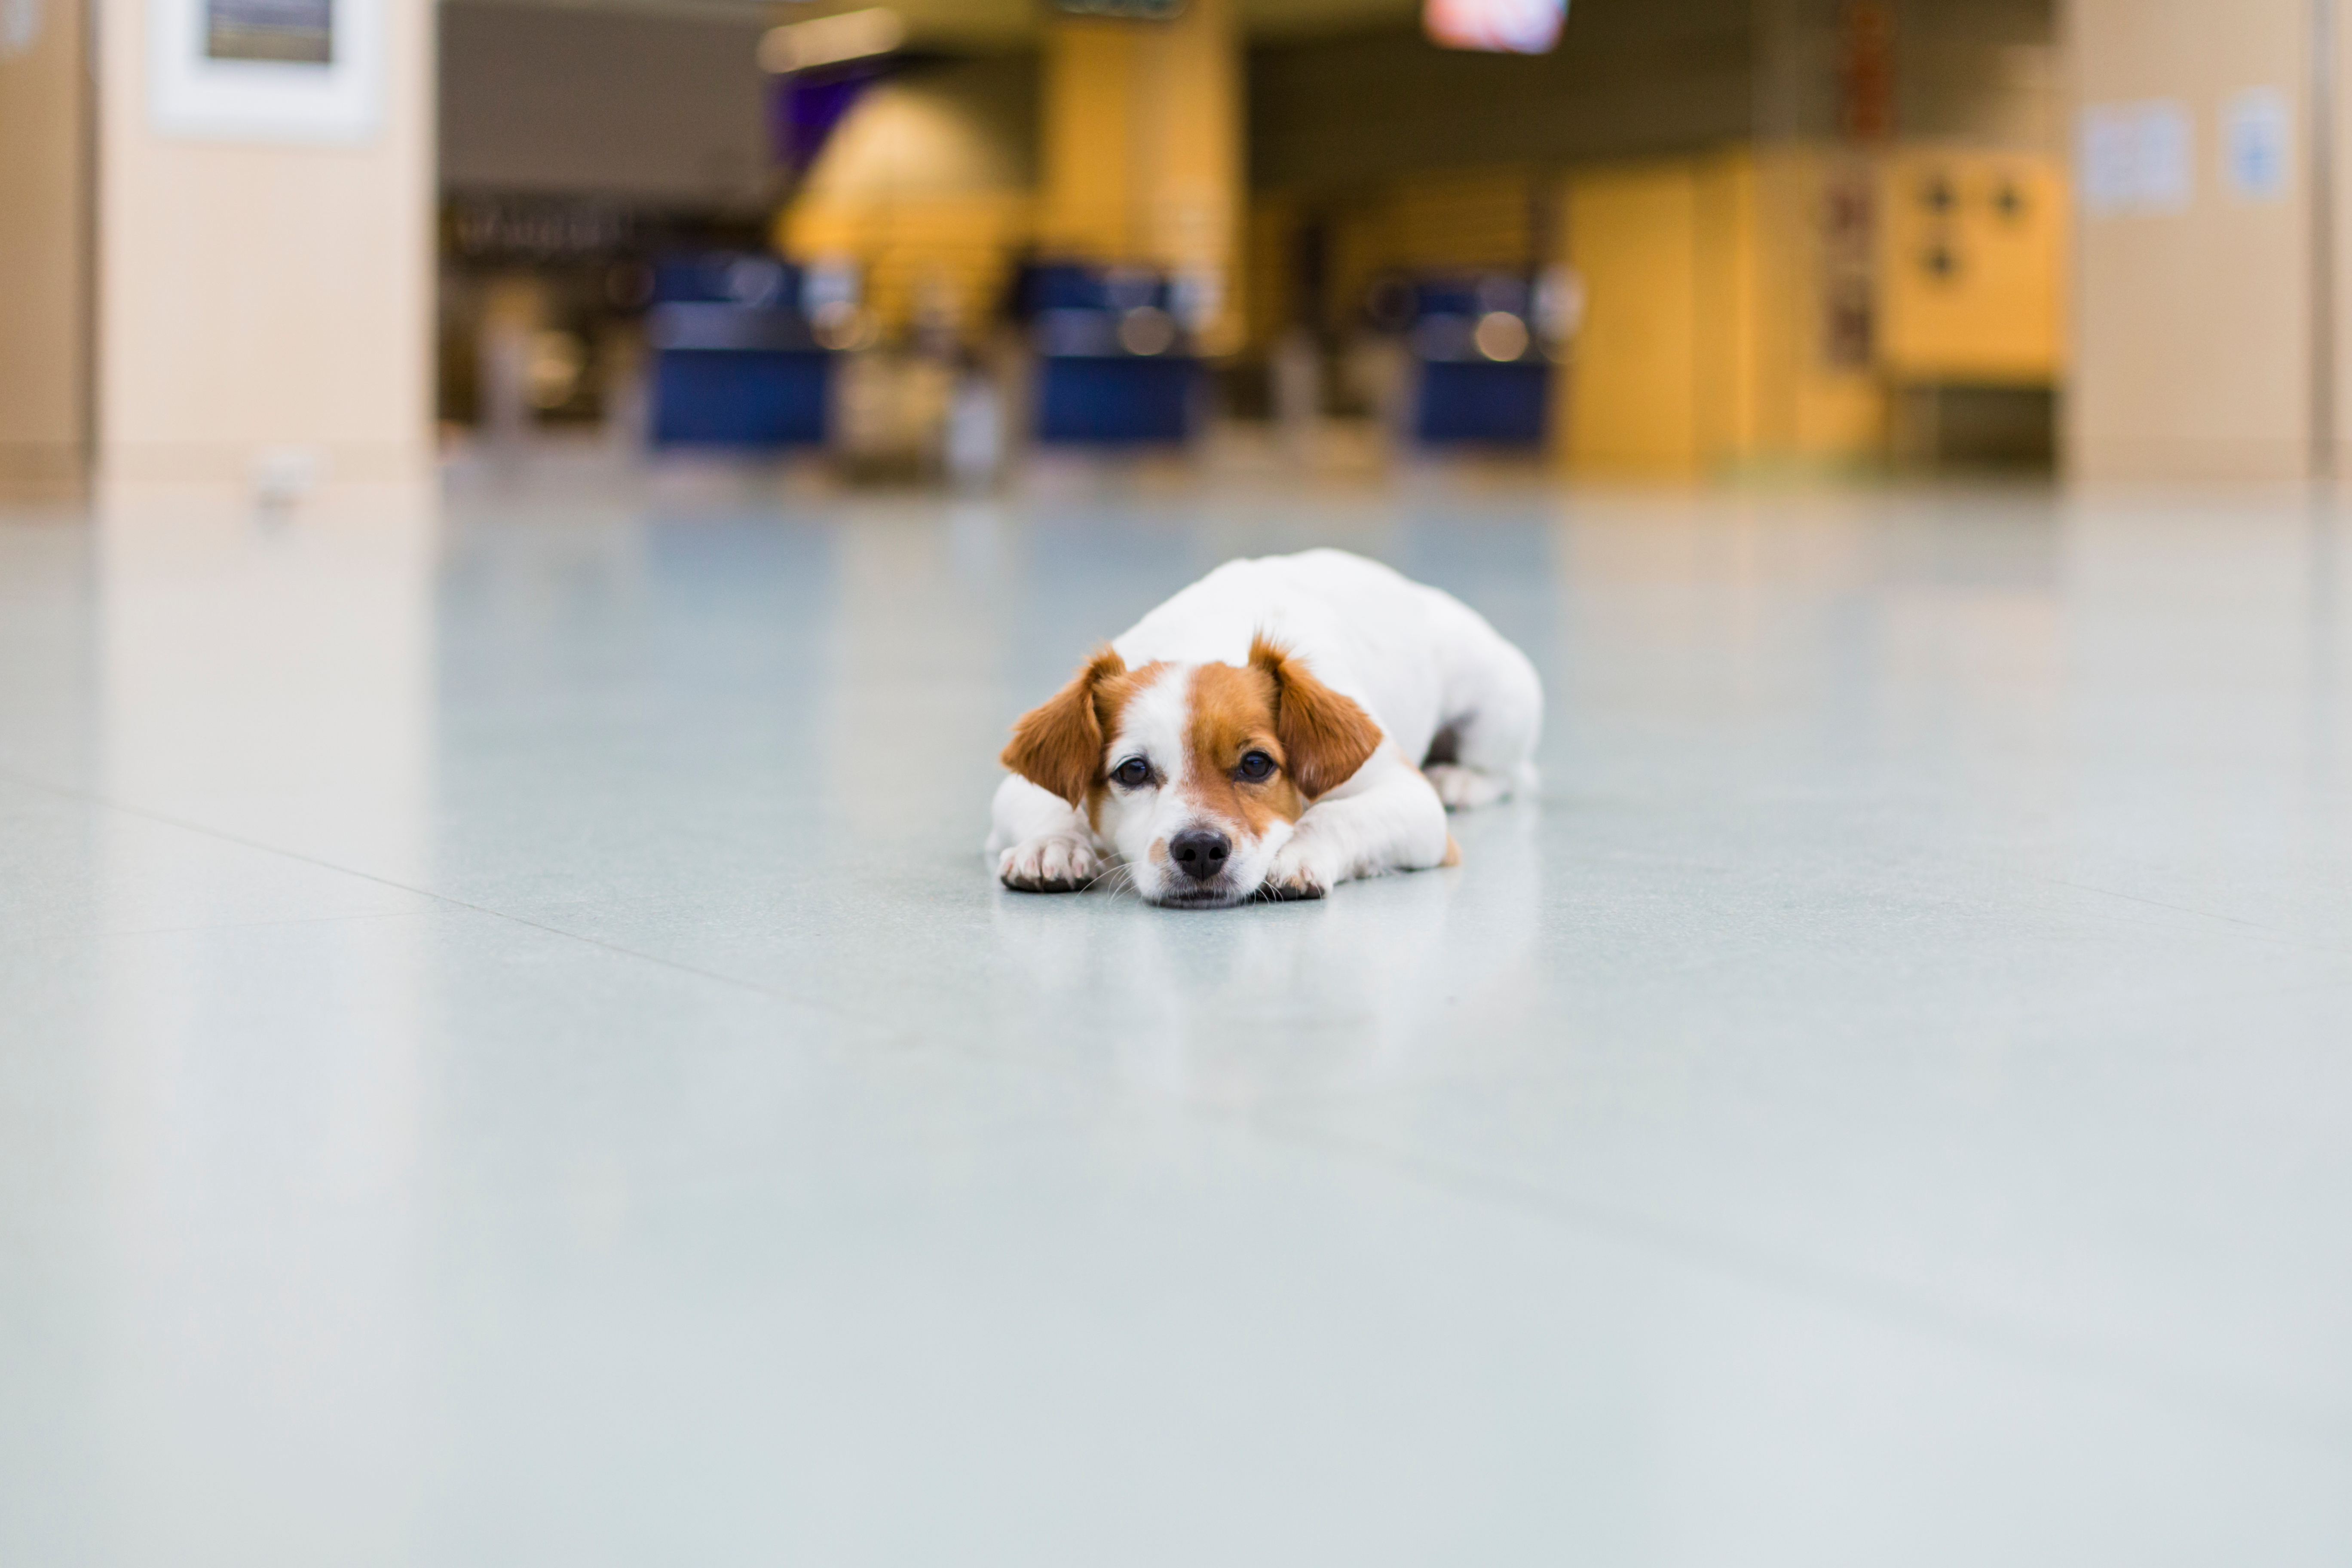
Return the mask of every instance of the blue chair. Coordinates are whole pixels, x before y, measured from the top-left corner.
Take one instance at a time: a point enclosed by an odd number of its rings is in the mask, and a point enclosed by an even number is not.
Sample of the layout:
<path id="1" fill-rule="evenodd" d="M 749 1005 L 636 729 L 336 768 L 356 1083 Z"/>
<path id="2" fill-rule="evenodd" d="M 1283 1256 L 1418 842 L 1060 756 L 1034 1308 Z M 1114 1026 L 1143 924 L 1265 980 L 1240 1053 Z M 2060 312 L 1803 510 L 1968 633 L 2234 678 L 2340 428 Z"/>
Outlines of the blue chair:
<path id="1" fill-rule="evenodd" d="M 803 304 L 808 280 L 804 269 L 769 258 L 739 252 L 666 258 L 656 264 L 646 331 L 653 353 L 652 439 L 657 447 L 789 447 L 823 445 L 827 438 L 833 354 L 818 342 Z"/>

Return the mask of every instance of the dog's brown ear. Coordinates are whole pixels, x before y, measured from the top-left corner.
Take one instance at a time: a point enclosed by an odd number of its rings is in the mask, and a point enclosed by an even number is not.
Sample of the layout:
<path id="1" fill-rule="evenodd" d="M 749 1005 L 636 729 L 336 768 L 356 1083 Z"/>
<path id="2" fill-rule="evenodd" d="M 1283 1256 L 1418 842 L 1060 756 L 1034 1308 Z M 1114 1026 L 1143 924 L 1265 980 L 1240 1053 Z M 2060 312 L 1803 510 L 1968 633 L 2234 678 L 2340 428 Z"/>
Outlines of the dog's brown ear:
<path id="1" fill-rule="evenodd" d="M 1097 704 L 1100 683 L 1126 672 L 1125 661 L 1108 645 L 1097 651 L 1059 693 L 1016 721 L 1013 738 L 1000 756 L 1003 765 L 1081 809 L 1101 770 L 1106 738 Z"/>
<path id="2" fill-rule="evenodd" d="M 1288 651 L 1261 634 L 1252 639 L 1250 664 L 1271 677 L 1276 689 L 1276 730 L 1291 775 L 1298 789 L 1311 800 L 1347 781 L 1370 757 L 1383 737 L 1378 725 L 1360 704 L 1322 684 Z"/>

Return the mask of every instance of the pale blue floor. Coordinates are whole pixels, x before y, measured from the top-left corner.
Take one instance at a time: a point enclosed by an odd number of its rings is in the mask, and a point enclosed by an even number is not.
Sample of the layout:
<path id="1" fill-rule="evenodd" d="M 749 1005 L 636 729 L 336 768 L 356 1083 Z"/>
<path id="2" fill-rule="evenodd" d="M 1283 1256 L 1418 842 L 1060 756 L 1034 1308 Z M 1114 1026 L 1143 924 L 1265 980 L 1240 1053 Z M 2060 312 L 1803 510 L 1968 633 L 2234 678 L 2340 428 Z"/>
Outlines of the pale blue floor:
<path id="1" fill-rule="evenodd" d="M 0 1563 L 50 1565 L 1487 1565 L 2344 1564 L 2352 1550 L 2352 534 L 2294 501 L 2057 501 L 2033 492 L 1642 499 L 1423 480 L 1387 493 L 1077 484 L 1000 503 L 825 496 L 713 479 L 669 487 L 473 489 L 440 525 L 0 523 Z M 1538 659 L 1551 689 L 1542 799 L 1457 822 L 1464 868 L 1211 915 L 999 890 L 977 852 L 1004 727 L 1101 639 L 1219 559 L 1324 542 L 1371 552 L 1476 604 Z"/>

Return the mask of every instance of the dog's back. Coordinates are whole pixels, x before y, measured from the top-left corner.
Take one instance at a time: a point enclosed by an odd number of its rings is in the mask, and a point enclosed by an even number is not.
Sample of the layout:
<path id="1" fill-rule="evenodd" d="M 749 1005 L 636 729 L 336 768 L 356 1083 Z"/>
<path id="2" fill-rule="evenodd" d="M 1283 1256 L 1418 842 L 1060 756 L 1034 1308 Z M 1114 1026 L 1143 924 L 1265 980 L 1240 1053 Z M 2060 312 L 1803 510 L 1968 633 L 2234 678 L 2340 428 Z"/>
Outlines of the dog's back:
<path id="1" fill-rule="evenodd" d="M 1530 693 L 1537 688 L 1533 667 L 1475 612 L 1444 592 L 1414 582 L 1382 563 L 1328 547 L 1290 555 L 1236 560 L 1221 566 L 1158 606 L 1111 645 L 1131 664 L 1164 661 L 1244 663 L 1252 637 L 1262 633 L 1302 658 L 1326 684 L 1364 705 L 1408 760 L 1419 763 L 1441 731 L 1473 713 L 1496 680 L 1522 678 Z"/>

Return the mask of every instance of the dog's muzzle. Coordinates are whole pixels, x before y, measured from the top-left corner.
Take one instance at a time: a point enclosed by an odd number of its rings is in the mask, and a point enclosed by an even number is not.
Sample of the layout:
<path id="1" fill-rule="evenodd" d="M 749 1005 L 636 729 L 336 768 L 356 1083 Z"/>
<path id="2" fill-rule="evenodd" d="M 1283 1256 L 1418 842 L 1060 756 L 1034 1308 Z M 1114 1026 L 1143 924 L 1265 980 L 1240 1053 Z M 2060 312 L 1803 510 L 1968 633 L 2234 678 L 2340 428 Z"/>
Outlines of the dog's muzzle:
<path id="1" fill-rule="evenodd" d="M 1222 833 L 1195 829 L 1178 834 L 1170 840 L 1170 859 L 1175 869 L 1194 886 L 1187 891 L 1204 887 L 1223 875 L 1233 849 L 1231 840 Z"/>
<path id="2" fill-rule="evenodd" d="M 1178 833 L 1169 840 L 1166 870 L 1156 901 L 1170 906 L 1193 908 L 1221 907 L 1244 901 L 1247 890 L 1235 887 L 1228 872 L 1234 847 L 1228 835 L 1213 829 L 1196 828 Z"/>

